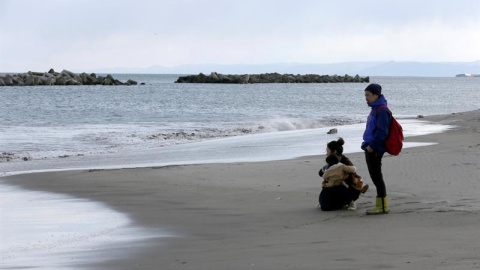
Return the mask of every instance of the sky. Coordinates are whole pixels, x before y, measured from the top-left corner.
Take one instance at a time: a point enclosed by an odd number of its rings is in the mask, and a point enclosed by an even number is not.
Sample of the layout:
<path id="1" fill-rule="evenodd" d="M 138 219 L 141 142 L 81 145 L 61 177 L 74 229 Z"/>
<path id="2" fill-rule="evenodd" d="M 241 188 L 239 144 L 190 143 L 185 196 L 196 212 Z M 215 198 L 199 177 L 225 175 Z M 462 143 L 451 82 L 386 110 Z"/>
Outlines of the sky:
<path id="1" fill-rule="evenodd" d="M 51 67 L 57 70 L 67 69 L 77 71 L 114 67 L 143 68 L 153 66 L 172 67 L 182 65 L 217 64 L 231 65 L 235 64 L 316 63 L 330 63 L 360 61 L 468 62 L 480 60 L 480 0 L 407 0 L 401 1 L 379 0 L 348 1 L 344 0 L 329 1 L 313 0 L 161 0 L 155 1 L 133 0 L 0 0 L 0 72 L 48 71 Z"/>

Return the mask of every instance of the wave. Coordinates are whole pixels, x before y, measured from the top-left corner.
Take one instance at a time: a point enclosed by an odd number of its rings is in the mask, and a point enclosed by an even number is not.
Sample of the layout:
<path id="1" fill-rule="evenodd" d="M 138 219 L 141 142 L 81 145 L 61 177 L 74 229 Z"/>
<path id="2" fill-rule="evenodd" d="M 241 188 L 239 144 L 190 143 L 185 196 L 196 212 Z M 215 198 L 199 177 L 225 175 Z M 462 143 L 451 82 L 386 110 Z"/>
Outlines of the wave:
<path id="1" fill-rule="evenodd" d="M 357 119 L 343 118 L 330 118 L 323 120 L 289 119 L 291 118 L 279 118 L 275 119 L 271 119 L 253 124 L 245 124 L 232 128 L 210 128 L 182 130 L 163 132 L 145 135 L 142 138 L 146 140 L 157 140 L 166 142 L 177 143 L 188 141 L 197 141 L 201 140 L 226 137 L 239 136 L 250 134 L 254 134 L 276 132 L 297 130 L 314 129 L 332 126 L 347 125 L 360 123 L 363 122 Z"/>
<path id="2" fill-rule="evenodd" d="M 183 128 L 175 128 L 174 124 L 160 126 L 156 123 L 113 125 L 91 125 L 67 127 L 62 127 L 62 137 L 57 136 L 60 128 L 31 127 L 27 128 L 31 135 L 41 139 L 36 144 L 20 149 L 11 148 L 7 151 L 0 154 L 0 162 L 25 161 L 44 159 L 77 157 L 82 156 L 113 154 L 134 149 L 148 149 L 229 137 L 265 133 L 311 129 L 360 123 L 363 119 L 352 117 L 327 117 L 323 119 L 306 119 L 278 117 L 251 123 L 209 123 L 207 127 L 195 125 L 195 123 L 182 124 Z M 10 130 L 9 143 L 25 146 L 25 140 L 15 139 L 15 133 L 26 131 L 17 129 Z"/>

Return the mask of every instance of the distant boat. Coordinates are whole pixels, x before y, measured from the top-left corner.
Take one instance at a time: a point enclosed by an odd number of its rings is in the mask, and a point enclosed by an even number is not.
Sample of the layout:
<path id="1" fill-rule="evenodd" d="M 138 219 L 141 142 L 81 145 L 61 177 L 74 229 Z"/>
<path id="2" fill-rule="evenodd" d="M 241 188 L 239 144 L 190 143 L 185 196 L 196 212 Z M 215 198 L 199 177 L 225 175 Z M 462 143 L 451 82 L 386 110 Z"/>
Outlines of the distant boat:
<path id="1" fill-rule="evenodd" d="M 455 76 L 457 77 L 480 77 L 480 74 L 459 74 L 457 75 Z"/>

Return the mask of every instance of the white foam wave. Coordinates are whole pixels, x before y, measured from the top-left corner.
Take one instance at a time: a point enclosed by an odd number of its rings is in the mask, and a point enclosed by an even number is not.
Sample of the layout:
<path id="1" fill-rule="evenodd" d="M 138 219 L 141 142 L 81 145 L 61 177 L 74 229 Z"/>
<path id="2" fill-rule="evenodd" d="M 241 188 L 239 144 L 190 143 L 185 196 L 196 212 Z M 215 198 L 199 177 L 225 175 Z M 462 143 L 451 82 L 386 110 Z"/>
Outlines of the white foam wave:
<path id="1" fill-rule="evenodd" d="M 134 149 L 148 149 L 228 137 L 241 136 L 251 134 L 259 134 L 283 131 L 290 131 L 321 128 L 328 126 L 334 126 L 352 124 L 360 122 L 354 118 L 339 118 L 331 117 L 320 120 L 277 117 L 251 123 L 218 123 L 214 124 L 209 123 L 207 128 L 194 123 L 183 123 L 181 128 L 156 123 L 93 125 L 61 126 L 57 127 L 2 127 L 2 134 L 4 138 L 2 148 L 4 152 L 0 154 L 0 162 L 40 160 L 45 159 L 57 159 L 96 155 L 113 154 Z"/>
<path id="2" fill-rule="evenodd" d="M 110 257 L 114 258 L 116 254 L 109 250 L 102 248 L 114 244 L 131 246 L 133 242 L 153 237 L 168 237 L 173 236 L 162 231 L 143 228 L 135 228 L 130 226 L 130 220 L 125 214 L 113 211 L 101 203 L 54 193 L 24 190 L 11 186 L 0 184 L 0 203 L 3 209 L 0 211 L 1 231 L 0 260 L 3 269 L 24 269 L 28 268 L 43 269 L 78 269 L 74 265 L 100 259 L 106 260 Z M 95 249 L 96 256 L 87 256 L 85 255 Z"/>
<path id="3" fill-rule="evenodd" d="M 345 153 L 362 151 L 360 147 L 362 140 L 362 135 L 365 128 L 364 123 L 337 127 L 338 134 L 326 134 L 331 127 L 312 129 L 265 133 L 214 139 L 188 144 L 181 144 L 158 148 L 126 148 L 117 153 L 110 154 L 74 157 L 70 159 L 56 160 L 35 160 L 27 162 L 6 162 L 0 163 L 0 170 L 7 173 L 32 171 L 76 169 L 95 169 L 137 167 L 145 167 L 205 163 L 245 162 L 252 161 L 277 160 L 289 159 L 302 156 L 315 155 L 323 155 L 328 142 L 342 136 L 346 142 L 344 149 Z M 400 120 L 403 127 L 405 136 L 414 136 L 442 132 L 452 127 L 422 121 L 408 120 Z M 405 143 L 404 148 L 429 144 L 427 143 Z"/>

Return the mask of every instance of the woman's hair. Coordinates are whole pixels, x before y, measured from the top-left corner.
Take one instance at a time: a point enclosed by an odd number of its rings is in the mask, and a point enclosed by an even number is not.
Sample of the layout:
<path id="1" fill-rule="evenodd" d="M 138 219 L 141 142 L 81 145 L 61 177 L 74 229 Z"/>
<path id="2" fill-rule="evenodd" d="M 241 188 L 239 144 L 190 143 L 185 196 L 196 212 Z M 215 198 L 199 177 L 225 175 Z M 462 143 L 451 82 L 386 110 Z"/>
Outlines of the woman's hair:
<path id="1" fill-rule="evenodd" d="M 340 158 L 336 155 L 334 154 L 332 154 L 326 157 L 326 161 L 329 167 L 336 164 L 340 162 Z"/>
<path id="2" fill-rule="evenodd" d="M 344 142 L 343 138 L 340 137 L 337 141 L 332 141 L 327 144 L 327 147 L 333 152 L 337 151 L 336 152 L 337 155 L 340 156 L 343 154 L 343 146 L 345 142 Z"/>

